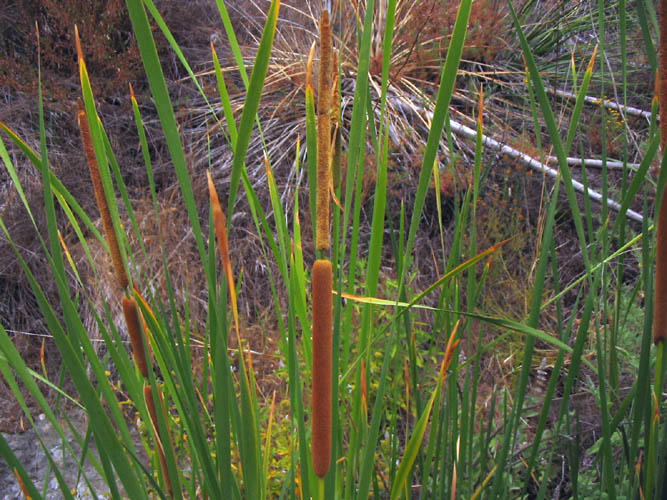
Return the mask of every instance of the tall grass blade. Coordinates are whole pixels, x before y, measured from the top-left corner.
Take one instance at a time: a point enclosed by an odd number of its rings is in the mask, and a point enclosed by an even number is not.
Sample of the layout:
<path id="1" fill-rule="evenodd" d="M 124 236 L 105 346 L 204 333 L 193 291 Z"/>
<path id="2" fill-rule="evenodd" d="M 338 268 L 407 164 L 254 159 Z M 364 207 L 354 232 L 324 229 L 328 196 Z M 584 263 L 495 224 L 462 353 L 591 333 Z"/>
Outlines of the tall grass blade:
<path id="1" fill-rule="evenodd" d="M 272 0 L 252 71 L 238 131 L 238 137 L 235 145 L 229 193 L 229 197 L 227 215 L 232 217 L 243 166 L 252 131 L 255 118 L 258 109 L 273 43 L 280 4 L 280 0 Z"/>

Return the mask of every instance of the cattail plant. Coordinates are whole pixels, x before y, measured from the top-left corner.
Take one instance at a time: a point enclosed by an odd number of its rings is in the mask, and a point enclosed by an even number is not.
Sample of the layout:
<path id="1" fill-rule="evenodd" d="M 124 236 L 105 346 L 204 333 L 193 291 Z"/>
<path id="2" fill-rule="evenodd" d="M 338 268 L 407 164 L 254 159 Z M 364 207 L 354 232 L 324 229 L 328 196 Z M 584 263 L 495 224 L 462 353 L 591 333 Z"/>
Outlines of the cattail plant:
<path id="1" fill-rule="evenodd" d="M 312 395 L 312 458 L 314 473 L 320 478 L 324 478 L 329 470 L 331 457 L 332 407 L 332 352 L 333 306 L 332 292 L 333 274 L 331 261 L 324 259 L 317 259 L 313 264 L 312 283 L 313 317 Z M 329 250 L 329 192 L 331 184 L 331 120 L 333 68 L 333 52 L 328 10 L 324 10 L 321 15 L 320 32 L 320 63 L 318 87 L 317 152 L 316 249 L 322 252 Z"/>
<path id="2" fill-rule="evenodd" d="M 167 464 L 165 453 L 165 444 L 169 444 L 173 456 L 173 444 L 167 427 L 160 432 L 152 387 L 149 382 L 148 360 L 144 346 L 144 341 L 140 316 L 136 301 L 133 297 L 123 296 L 121 300 L 123 312 L 132 347 L 134 361 L 140 373 L 144 379 L 144 398 L 157 445 L 158 456 L 165 483 L 169 496 L 173 496 L 173 484 L 179 481 L 172 481 Z M 82 101 L 78 98 L 78 109 L 77 118 L 83 145 L 93 185 L 96 200 L 101 216 L 107 241 L 110 249 L 114 270 L 119 284 L 122 290 L 127 291 L 130 282 L 126 271 L 114 226 L 97 159 L 94 148 L 90 124 Z M 81 82 L 85 92 L 90 91 L 86 67 L 78 31 L 75 28 L 75 36 Z M 162 394 L 159 391 L 156 395 L 166 422 L 166 411 Z"/>

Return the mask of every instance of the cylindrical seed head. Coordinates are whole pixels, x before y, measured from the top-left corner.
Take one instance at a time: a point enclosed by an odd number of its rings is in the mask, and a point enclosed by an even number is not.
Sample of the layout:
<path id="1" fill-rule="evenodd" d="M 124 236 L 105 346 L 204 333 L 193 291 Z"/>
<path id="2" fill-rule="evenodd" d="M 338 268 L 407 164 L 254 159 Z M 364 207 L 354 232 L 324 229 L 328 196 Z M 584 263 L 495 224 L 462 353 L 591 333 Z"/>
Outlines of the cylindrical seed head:
<path id="1" fill-rule="evenodd" d="M 312 383 L 312 458 L 314 471 L 320 479 L 326 475 L 330 467 L 331 449 L 332 405 L 332 334 L 333 330 L 332 265 L 329 260 L 316 260 L 313 267 L 312 288 L 313 310 L 313 331 L 312 348 L 313 352 Z"/>
<path id="2" fill-rule="evenodd" d="M 144 378 L 148 378 L 147 361 L 144 345 L 141 323 L 139 319 L 139 313 L 135 299 L 131 297 L 123 297 L 122 302 L 122 307 L 132 346 L 134 360 L 141 374 Z"/>

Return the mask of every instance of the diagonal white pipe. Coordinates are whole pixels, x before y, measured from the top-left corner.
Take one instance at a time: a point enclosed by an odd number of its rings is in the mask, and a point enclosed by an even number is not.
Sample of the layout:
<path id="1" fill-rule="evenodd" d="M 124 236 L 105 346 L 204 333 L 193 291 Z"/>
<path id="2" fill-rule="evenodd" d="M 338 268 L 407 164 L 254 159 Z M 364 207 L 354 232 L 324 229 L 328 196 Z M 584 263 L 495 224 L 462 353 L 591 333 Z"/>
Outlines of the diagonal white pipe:
<path id="1" fill-rule="evenodd" d="M 496 150 L 503 154 L 506 154 L 520 161 L 535 170 L 542 172 L 548 176 L 554 178 L 558 177 L 558 171 L 536 160 L 530 156 L 516 149 L 501 143 L 483 134 L 482 139 L 483 144 Z M 450 121 L 452 131 L 458 134 L 472 139 L 476 139 L 477 135 L 476 131 L 468 127 L 453 120 Z M 589 198 L 598 202 L 603 203 L 603 196 L 590 188 L 586 188 L 583 184 L 573 179 L 572 182 L 575 189 L 580 192 L 587 194 Z M 625 215 L 629 218 L 639 222 L 643 222 L 643 216 L 635 211 L 628 209 Z M 617 212 L 621 210 L 621 205 L 615 201 L 607 198 L 607 206 Z"/>

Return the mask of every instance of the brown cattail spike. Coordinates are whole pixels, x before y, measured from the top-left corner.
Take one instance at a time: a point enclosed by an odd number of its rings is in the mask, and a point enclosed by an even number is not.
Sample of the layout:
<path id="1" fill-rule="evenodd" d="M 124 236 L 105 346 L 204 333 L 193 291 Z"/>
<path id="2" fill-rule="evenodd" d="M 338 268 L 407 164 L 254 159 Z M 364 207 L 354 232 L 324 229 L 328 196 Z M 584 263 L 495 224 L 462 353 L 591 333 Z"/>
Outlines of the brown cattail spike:
<path id="1" fill-rule="evenodd" d="M 333 279 L 331 262 L 327 260 L 316 260 L 313 266 L 312 286 L 313 308 L 313 337 L 312 348 L 313 352 L 312 383 L 312 458 L 314 471 L 318 477 L 323 478 L 329 470 L 331 454 L 332 404 L 332 353 L 333 309 L 332 286 Z"/>
<path id="2" fill-rule="evenodd" d="M 331 133 L 331 115 L 333 60 L 333 53 L 330 22 L 328 10 L 324 10 L 321 17 L 320 32 L 320 62 L 318 88 L 317 125 L 317 199 L 316 206 L 317 212 L 316 249 L 324 251 L 329 249 L 329 204 Z"/>
<path id="3" fill-rule="evenodd" d="M 87 118 L 86 112 L 80 99 L 79 98 L 77 119 L 81 134 L 84 151 L 88 164 L 96 200 L 99 209 L 103 224 L 106 238 L 111 252 L 112 262 L 119 285 L 123 289 L 127 288 L 129 283 L 112 220 L 102 182 L 98 163 L 96 158 L 89 125 Z"/>
<path id="4" fill-rule="evenodd" d="M 144 343 L 140 320 L 139 319 L 139 313 L 135 299 L 131 297 L 123 297 L 122 302 L 122 307 L 132 347 L 134 360 L 141 374 L 144 378 L 148 378 L 147 361 L 144 347 Z"/>

